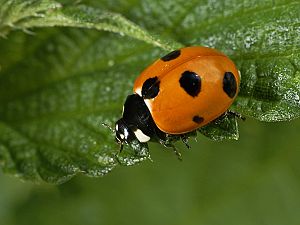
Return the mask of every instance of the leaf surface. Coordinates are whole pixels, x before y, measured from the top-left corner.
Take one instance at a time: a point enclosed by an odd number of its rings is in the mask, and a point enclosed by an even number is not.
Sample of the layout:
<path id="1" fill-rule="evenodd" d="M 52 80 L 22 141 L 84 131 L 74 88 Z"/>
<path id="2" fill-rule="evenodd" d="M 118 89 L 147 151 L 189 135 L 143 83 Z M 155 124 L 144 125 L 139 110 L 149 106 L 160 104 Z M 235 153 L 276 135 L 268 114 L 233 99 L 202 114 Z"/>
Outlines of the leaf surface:
<path id="1" fill-rule="evenodd" d="M 98 3 L 94 1 L 84 1 L 89 7 L 75 4 L 70 1 L 59 3 L 52 1 L 2 1 L 0 12 L 0 35 L 6 38 L 0 40 L 0 163 L 4 171 L 17 175 L 24 179 L 54 183 L 61 183 L 80 172 L 93 176 L 101 176 L 114 168 L 117 164 L 132 165 L 149 157 L 147 147 L 134 143 L 126 148 L 124 152 L 116 157 L 120 147 L 115 144 L 113 133 L 100 124 L 105 123 L 112 125 L 120 117 L 122 104 L 125 98 L 131 92 L 133 80 L 149 64 L 172 49 L 192 45 L 203 45 L 217 48 L 234 60 L 241 71 L 242 79 L 239 97 L 232 108 L 247 116 L 251 116 L 263 121 L 274 121 L 291 120 L 300 116 L 300 62 L 299 58 L 300 38 L 300 3 L 296 1 L 180 1 L 159 1 L 154 0 L 118 2 L 125 7 L 119 7 L 109 1 Z M 215 140 L 237 139 L 239 134 L 235 117 L 200 129 L 201 133 Z M 15 31 L 20 30 L 33 35 Z"/>

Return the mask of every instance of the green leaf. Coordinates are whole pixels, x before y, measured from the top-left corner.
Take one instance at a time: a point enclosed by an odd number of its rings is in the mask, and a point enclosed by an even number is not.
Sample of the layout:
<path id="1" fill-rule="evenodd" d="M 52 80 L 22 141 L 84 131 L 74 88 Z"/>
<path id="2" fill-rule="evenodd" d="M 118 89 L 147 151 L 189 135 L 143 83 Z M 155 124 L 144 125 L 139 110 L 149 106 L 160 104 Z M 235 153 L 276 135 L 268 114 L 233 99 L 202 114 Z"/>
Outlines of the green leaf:
<path id="1" fill-rule="evenodd" d="M 198 129 L 199 132 L 211 139 L 216 141 L 220 141 L 228 139 L 238 140 L 239 137 L 238 126 L 237 120 L 235 115 L 229 113 L 222 116 L 208 125 Z"/>
<path id="2" fill-rule="evenodd" d="M 300 30 L 299 26 L 300 20 L 300 2 L 293 0 L 276 0 L 234 1 L 217 0 L 207 1 L 191 1 L 177 0 L 173 1 L 143 0 L 136 7 L 132 1 L 134 9 L 128 13 L 130 19 L 138 22 L 149 30 L 153 30 L 173 38 L 186 46 L 193 45 L 202 45 L 217 48 L 229 56 L 237 65 L 241 72 L 242 78 L 240 94 L 235 104 L 234 109 L 245 115 L 267 122 L 291 120 L 300 117 Z M 115 7 L 109 6 L 115 10 L 122 10 Z"/>
<path id="3" fill-rule="evenodd" d="M 12 29 L 21 29 L 27 31 L 32 28 L 39 27 L 51 27 L 55 26 L 72 27 L 101 30 L 113 32 L 135 38 L 154 45 L 166 50 L 171 50 L 183 46 L 174 42 L 168 42 L 165 40 L 156 38 L 149 33 L 125 18 L 119 14 L 96 9 L 89 7 L 79 5 L 75 7 L 72 6 L 64 7 L 60 4 L 53 1 L 44 0 L 30 1 L 2 1 L 4 6 L 0 12 L 0 35 L 5 36 Z"/>
<path id="4" fill-rule="evenodd" d="M 46 12 L 60 8 L 62 4 L 49 0 L 51 1 L 45 0 L 41 1 L 31 0 L 33 1 L 11 0 L 0 0 L 1 7 L 0 10 L 0 36 L 4 37 L 12 30 L 20 29 L 26 31 L 26 27 L 23 26 L 22 23 L 33 18 L 35 19 L 40 18 L 44 18 Z"/>
<path id="5" fill-rule="evenodd" d="M 300 1 L 283 0 L 275 1 L 263 0 L 265 1 L 251 1 L 247 3 L 243 1 L 218 1 L 185 3 L 194 8 L 189 8 L 189 12 L 185 11 L 182 15 L 181 21 L 177 24 L 174 36 L 180 36 L 178 40 L 186 45 L 203 45 L 213 47 L 221 50 L 231 57 L 240 69 L 242 78 L 240 93 L 235 105 L 234 109 L 241 113 L 266 122 L 291 120 L 300 117 L 300 31 L 299 27 L 300 19 Z M 179 34 L 184 32 L 184 36 Z M 156 10 L 162 10 L 162 7 Z"/>
<path id="6" fill-rule="evenodd" d="M 0 77 L 0 99 L 1 103 L 0 112 L 2 122 L 0 131 L 1 155 L 2 166 L 5 171 L 13 172 L 25 179 L 42 180 L 53 183 L 61 183 L 78 173 L 83 172 L 90 176 L 100 176 L 110 171 L 119 162 L 127 165 L 131 165 L 148 157 L 148 152 L 141 147 L 134 145 L 137 149 L 137 153 L 128 148 L 118 158 L 114 157 L 120 149 L 115 143 L 113 134 L 106 128 L 100 125 L 104 122 L 111 125 L 116 121 L 122 110 L 122 102 L 125 96 L 130 90 L 131 85 L 127 75 L 136 76 L 135 68 L 129 67 L 133 61 L 142 63 L 141 56 L 148 47 L 143 44 L 129 43 L 123 46 L 119 46 L 119 42 L 127 39 L 100 35 L 96 32 L 83 33 L 77 30 L 65 31 L 57 30 L 43 33 L 29 38 L 24 34 L 22 41 L 24 46 L 31 46 L 27 50 L 27 57 L 15 64 L 3 70 Z M 118 67 L 111 66 L 118 61 Z M 36 45 L 29 45 L 33 40 Z M 14 44 L 6 40 L 7 44 Z M 112 47 L 115 52 L 110 52 Z M 69 57 L 64 57 L 67 52 Z M 43 61 L 39 60 L 43 55 Z M 148 57 L 144 61 L 149 61 Z"/>
<path id="7" fill-rule="evenodd" d="M 7 38 L 0 41 L 0 162 L 3 170 L 26 179 L 56 183 L 61 183 L 80 172 L 93 176 L 100 176 L 110 171 L 118 164 L 132 165 L 149 157 L 147 147 L 136 143 L 126 147 L 125 151 L 116 157 L 119 149 L 110 130 L 102 126 L 103 122 L 112 125 L 120 117 L 122 104 L 126 95 L 130 93 L 134 79 L 148 64 L 171 49 L 189 45 L 205 45 L 219 49 L 231 57 L 236 63 L 241 71 L 242 79 L 240 94 L 234 106 L 235 110 L 264 121 L 274 121 L 289 120 L 299 117 L 300 111 L 299 35 L 300 3 L 291 1 L 253 1 L 249 3 L 237 1 L 165 1 L 151 0 L 122 2 L 118 0 L 113 4 L 109 1 L 91 2 L 93 7 L 74 5 L 72 1 L 63 1 L 64 5 L 53 1 L 8 1 L 0 0 L 0 34 Z M 237 139 L 238 135 L 235 117 L 203 128 L 199 131 L 214 140 Z M 59 29 L 50 27 L 73 27 L 73 29 Z M 35 35 L 28 35 L 14 30 L 21 30 Z"/>

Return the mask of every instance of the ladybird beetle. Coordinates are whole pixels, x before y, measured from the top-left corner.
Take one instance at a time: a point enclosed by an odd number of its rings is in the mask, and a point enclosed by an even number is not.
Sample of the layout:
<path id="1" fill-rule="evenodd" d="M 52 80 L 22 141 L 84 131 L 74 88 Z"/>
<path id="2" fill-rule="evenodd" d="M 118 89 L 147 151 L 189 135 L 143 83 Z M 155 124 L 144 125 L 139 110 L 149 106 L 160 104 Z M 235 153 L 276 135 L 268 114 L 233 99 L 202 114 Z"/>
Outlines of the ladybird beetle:
<path id="1" fill-rule="evenodd" d="M 238 93 L 240 82 L 240 77 L 239 72 L 233 62 L 224 54 L 214 49 L 205 47 L 188 47 L 173 51 L 156 61 L 142 72 L 141 74 L 135 81 L 133 90 L 134 94 L 129 95 L 125 102 L 123 110 L 122 118 L 117 121 L 115 125 L 116 141 L 121 144 L 121 149 L 124 143 L 129 143 L 134 140 L 141 142 L 147 142 L 151 140 L 157 140 L 161 143 L 165 140 L 167 135 L 182 135 L 193 131 L 207 124 L 223 115 L 232 104 Z"/>

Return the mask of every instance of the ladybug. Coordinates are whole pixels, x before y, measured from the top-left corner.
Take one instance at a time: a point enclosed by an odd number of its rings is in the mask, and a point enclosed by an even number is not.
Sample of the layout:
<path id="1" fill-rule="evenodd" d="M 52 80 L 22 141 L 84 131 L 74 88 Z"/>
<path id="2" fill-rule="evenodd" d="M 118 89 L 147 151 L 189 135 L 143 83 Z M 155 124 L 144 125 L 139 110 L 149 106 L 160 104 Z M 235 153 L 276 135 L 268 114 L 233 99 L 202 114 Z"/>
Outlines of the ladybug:
<path id="1" fill-rule="evenodd" d="M 233 62 L 224 54 L 214 49 L 205 47 L 198 47 L 188 47 L 173 51 L 159 59 L 145 69 L 135 81 L 133 91 L 134 93 L 127 97 L 123 109 L 122 118 L 115 123 L 115 131 L 117 143 L 121 144 L 121 150 L 124 143 L 129 143 L 136 139 L 142 143 L 152 140 L 164 143 L 167 136 L 178 135 L 184 135 L 210 123 L 226 113 L 238 94 L 240 82 L 240 77 L 239 72 Z"/>

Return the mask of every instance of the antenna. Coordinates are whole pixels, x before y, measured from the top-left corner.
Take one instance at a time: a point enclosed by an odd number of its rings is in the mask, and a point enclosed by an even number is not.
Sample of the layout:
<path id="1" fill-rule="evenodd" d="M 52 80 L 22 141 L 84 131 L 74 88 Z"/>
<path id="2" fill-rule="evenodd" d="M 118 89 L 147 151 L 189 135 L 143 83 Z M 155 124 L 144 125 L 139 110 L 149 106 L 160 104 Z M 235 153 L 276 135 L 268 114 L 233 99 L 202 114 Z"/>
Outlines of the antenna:
<path id="1" fill-rule="evenodd" d="M 102 123 L 102 127 L 103 126 L 108 129 L 112 132 L 115 133 L 115 129 L 113 129 L 110 125 L 106 123 Z"/>

